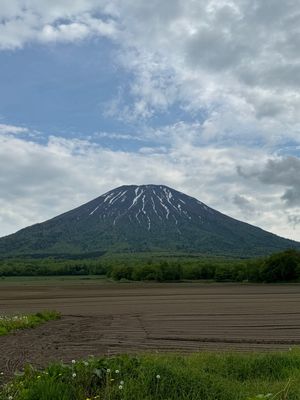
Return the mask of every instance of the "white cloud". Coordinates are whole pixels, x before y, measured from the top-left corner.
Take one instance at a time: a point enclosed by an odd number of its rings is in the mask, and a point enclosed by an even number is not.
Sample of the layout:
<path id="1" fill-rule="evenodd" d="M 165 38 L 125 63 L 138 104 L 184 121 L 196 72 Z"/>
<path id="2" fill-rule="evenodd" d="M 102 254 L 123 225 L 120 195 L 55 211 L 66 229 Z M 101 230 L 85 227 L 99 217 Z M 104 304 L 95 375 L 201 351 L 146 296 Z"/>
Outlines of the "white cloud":
<path id="1" fill-rule="evenodd" d="M 141 141 L 146 141 L 142 137 L 133 135 L 134 134 L 124 134 L 109 132 L 95 132 L 92 136 L 93 139 L 101 139 L 106 138 L 112 140 L 120 140 Z"/>
<path id="2" fill-rule="evenodd" d="M 4 124 L 0 124 L 0 134 L 4 135 L 5 134 L 25 134 L 29 133 L 29 132 L 28 128 L 17 126 Z"/>
<path id="3" fill-rule="evenodd" d="M 93 18 L 85 14 L 78 22 L 73 22 L 65 23 L 54 25 L 48 24 L 43 27 L 41 32 L 38 36 L 38 40 L 45 42 L 74 42 L 79 40 L 83 40 L 93 36 L 101 36 L 106 37 L 113 38 L 116 33 L 116 29 L 115 25 L 113 21 L 109 21 L 105 22 L 98 18 Z"/>
<path id="4" fill-rule="evenodd" d="M 107 1 L 98 1 L 82 0 L 76 1 L 64 0 L 60 1 L 56 0 L 42 2 L 34 0 L 3 0 L 1 4 L 0 17 L 0 49 L 11 49 L 20 48 L 26 44 L 32 42 L 73 42 L 95 36 L 100 36 L 114 38 L 117 33 L 116 26 L 113 20 L 107 16 Z"/>
<path id="5" fill-rule="evenodd" d="M 89 34 L 89 29 L 85 24 L 79 23 L 73 23 L 65 24 L 61 24 L 55 27 L 48 25 L 44 26 L 41 35 L 41 39 L 47 42 L 50 41 L 74 41 L 80 39 L 86 38 Z"/>
<path id="6" fill-rule="evenodd" d="M 300 160 L 298 157 L 288 156 L 285 157 L 278 157 L 271 159 L 263 166 L 259 165 L 254 166 L 248 171 L 241 168 L 238 169 L 240 175 L 250 179 L 252 178 L 258 180 L 264 184 L 279 186 L 286 189 L 281 198 L 285 201 L 286 207 L 298 207 L 300 213 Z"/>

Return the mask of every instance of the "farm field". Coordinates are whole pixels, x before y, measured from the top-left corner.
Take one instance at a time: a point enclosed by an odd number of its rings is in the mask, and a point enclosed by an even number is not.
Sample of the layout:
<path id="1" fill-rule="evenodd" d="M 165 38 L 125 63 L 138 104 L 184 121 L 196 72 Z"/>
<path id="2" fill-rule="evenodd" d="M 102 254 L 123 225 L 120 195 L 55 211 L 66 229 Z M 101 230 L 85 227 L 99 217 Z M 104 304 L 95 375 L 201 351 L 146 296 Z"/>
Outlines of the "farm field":
<path id="1" fill-rule="evenodd" d="M 85 358 L 91 355 L 95 356 L 153 351 L 166 352 L 193 352 L 201 350 L 231 350 L 246 351 L 287 350 L 291 347 L 300 346 L 300 285 L 257 285 L 186 283 L 171 284 L 137 283 L 113 283 L 101 280 L 96 281 L 51 279 L 46 281 L 14 280 L 0 282 L 0 315 L 35 312 L 54 309 L 62 313 L 62 319 L 55 321 L 51 321 L 32 330 L 20 331 L 7 336 L 0 337 L 0 370 L 9 375 L 29 362 L 39 367 L 45 366 L 51 361 L 61 360 L 68 362 L 73 359 Z"/>

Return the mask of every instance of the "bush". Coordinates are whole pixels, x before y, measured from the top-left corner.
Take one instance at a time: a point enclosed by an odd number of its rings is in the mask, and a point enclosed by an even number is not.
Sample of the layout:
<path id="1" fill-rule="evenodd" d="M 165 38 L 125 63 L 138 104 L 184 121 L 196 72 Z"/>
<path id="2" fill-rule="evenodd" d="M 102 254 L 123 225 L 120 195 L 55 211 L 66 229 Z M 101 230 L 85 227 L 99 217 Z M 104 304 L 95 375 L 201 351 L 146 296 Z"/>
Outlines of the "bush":
<path id="1" fill-rule="evenodd" d="M 263 268 L 262 275 L 263 279 L 268 282 L 291 281 L 295 280 L 299 278 L 300 258 L 300 252 L 295 250 L 287 250 L 287 251 L 280 253 L 275 254 L 270 256 L 263 264 Z"/>
<path id="2" fill-rule="evenodd" d="M 132 267 L 124 265 L 122 266 L 117 266 L 113 267 L 109 273 L 109 276 L 113 279 L 118 281 L 122 279 L 132 280 Z"/>

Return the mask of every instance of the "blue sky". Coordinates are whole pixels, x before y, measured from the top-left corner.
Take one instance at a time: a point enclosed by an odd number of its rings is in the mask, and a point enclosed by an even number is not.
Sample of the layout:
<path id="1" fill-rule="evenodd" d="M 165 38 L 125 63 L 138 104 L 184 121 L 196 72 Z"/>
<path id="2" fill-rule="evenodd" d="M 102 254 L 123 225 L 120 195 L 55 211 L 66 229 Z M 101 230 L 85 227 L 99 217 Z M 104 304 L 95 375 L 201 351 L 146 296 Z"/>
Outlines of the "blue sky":
<path id="1" fill-rule="evenodd" d="M 101 107 L 118 95 L 118 88 L 126 85 L 127 76 L 114 65 L 113 50 L 107 40 L 101 39 L 78 44 L 36 45 L 28 45 L 19 50 L 1 51 L 0 56 L 1 73 L 0 78 L 1 93 L 0 104 L 3 122 L 11 122 L 50 134 L 60 134 L 71 137 L 82 134 L 91 134 L 99 130 L 117 130 L 122 129 L 122 125 L 104 117 Z"/>
<path id="2" fill-rule="evenodd" d="M 255 224 L 280 235 L 300 240 L 300 115 L 300 79 L 300 19 L 297 1 L 267 0 L 261 3 L 237 0 L 207 1 L 171 0 L 147 2 L 143 0 L 50 0 L 2 0 L 0 15 L 0 235 L 9 234 L 25 226 L 47 219 L 89 200 L 116 186 L 124 184 L 163 183 L 194 196 L 213 207 L 236 218 Z"/>

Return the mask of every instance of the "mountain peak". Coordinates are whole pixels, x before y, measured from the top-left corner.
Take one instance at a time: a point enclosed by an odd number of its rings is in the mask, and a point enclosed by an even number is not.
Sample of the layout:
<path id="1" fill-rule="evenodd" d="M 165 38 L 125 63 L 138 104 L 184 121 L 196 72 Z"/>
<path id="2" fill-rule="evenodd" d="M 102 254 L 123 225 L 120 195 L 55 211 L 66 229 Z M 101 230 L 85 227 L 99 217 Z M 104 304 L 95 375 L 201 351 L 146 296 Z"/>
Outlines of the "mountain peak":
<path id="1" fill-rule="evenodd" d="M 123 185 L 113 189 L 108 192 L 107 193 L 118 190 L 125 189 L 130 189 L 135 188 L 133 189 L 149 190 L 154 189 L 161 190 L 166 189 L 174 191 L 176 191 L 176 190 L 166 185 L 160 184 L 148 184 L 136 185 L 132 184 L 134 185 Z"/>
<path id="2" fill-rule="evenodd" d="M 164 185 L 156 185 L 150 184 L 148 185 L 125 185 L 112 190 L 104 194 L 90 203 L 86 211 L 90 217 L 98 217 L 102 219 L 112 218 L 112 222 L 113 226 L 126 222 L 131 223 L 134 221 L 145 229 L 150 230 L 162 224 L 162 220 L 167 220 L 169 225 L 173 225 L 173 227 L 180 235 L 181 233 L 178 225 L 179 219 L 183 219 L 202 218 L 203 210 L 208 210 L 207 206 L 195 199 Z"/>
<path id="3" fill-rule="evenodd" d="M 48 254 L 63 253 L 82 253 L 100 251 L 119 252 L 156 251 L 204 253 L 209 255 L 252 256 L 262 255 L 292 247 L 299 248 L 300 244 L 277 236 L 251 225 L 233 219 L 209 207 L 197 199 L 164 185 L 148 184 L 144 185 L 124 185 L 111 190 L 97 198 L 77 208 L 43 223 L 34 225 L 4 238 L 0 239 L 0 255 L 7 254 L 28 254 L 44 253 Z"/>

